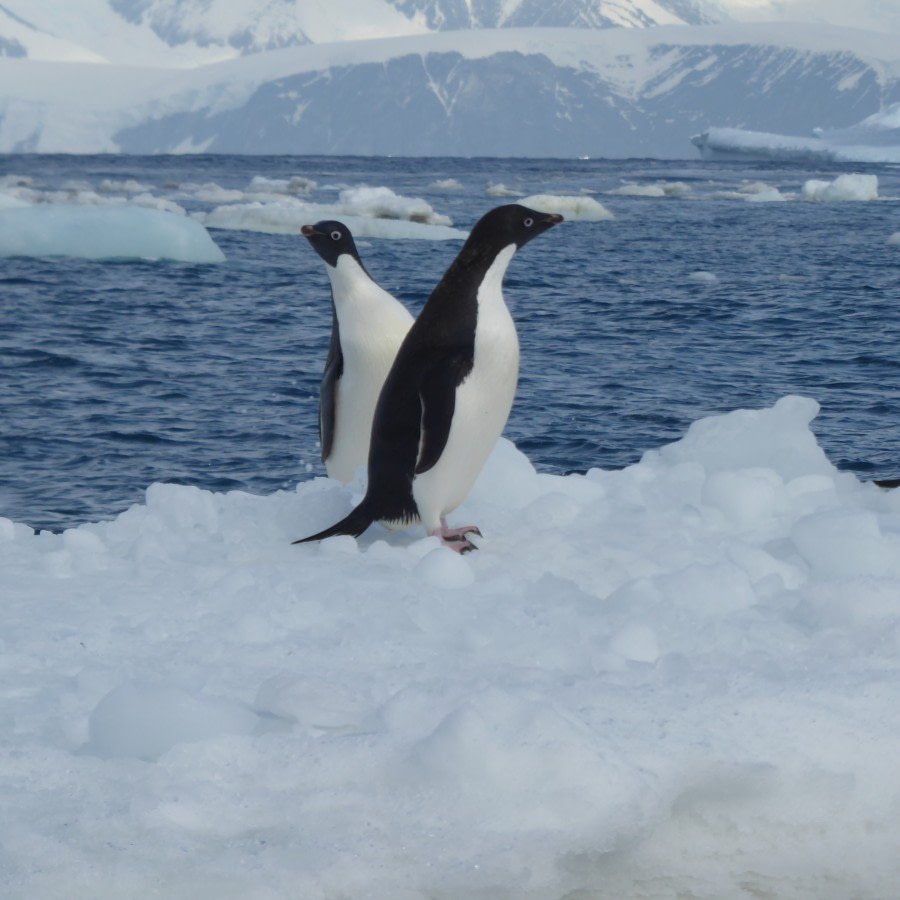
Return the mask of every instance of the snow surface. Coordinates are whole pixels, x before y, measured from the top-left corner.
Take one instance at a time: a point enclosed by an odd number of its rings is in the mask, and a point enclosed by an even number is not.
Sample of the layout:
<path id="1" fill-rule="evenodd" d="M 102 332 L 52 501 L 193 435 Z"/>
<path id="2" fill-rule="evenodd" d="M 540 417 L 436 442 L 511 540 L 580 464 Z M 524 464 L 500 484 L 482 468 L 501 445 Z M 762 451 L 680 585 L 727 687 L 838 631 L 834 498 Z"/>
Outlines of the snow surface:
<path id="1" fill-rule="evenodd" d="M 363 491 L 321 478 L 266 497 L 154 483 L 141 503 L 111 521 L 35 536 L 25 524 L 0 519 L 0 596 L 3 600 L 0 706 L 0 887 L 9 898 L 212 897 L 233 900 L 354 898 L 524 900 L 762 896 L 810 900 L 892 897 L 900 876 L 900 493 L 865 484 L 831 466 L 809 429 L 818 404 L 792 395 L 763 410 L 740 410 L 695 422 L 682 438 L 623 470 L 564 476 L 538 474 L 514 445 L 501 440 L 456 520 L 482 526 L 481 550 L 461 558 L 413 528 L 292 547 L 290 541 L 337 519 Z"/>
<path id="2" fill-rule="evenodd" d="M 5 206 L 0 201 L 0 257 L 23 256 L 65 256 L 95 259 L 124 258 L 168 259 L 206 263 L 224 262 L 225 256 L 202 225 L 182 214 L 134 206 L 77 206 L 73 205 Z"/>

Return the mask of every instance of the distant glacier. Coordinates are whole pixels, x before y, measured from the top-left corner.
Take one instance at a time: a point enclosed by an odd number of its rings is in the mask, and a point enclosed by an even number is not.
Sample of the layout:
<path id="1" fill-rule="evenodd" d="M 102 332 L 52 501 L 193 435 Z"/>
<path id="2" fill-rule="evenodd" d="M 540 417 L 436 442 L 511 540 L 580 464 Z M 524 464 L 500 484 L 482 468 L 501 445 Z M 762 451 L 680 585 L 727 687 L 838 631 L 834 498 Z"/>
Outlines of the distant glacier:
<path id="1" fill-rule="evenodd" d="M 867 117 L 856 125 L 842 129 L 817 129 L 813 136 L 786 135 L 757 132 L 731 128 L 713 127 L 693 137 L 692 141 L 705 159 L 736 160 L 763 159 L 836 162 L 900 163 L 900 103 L 894 103 L 887 110 Z"/>
<path id="2" fill-rule="evenodd" d="M 813 135 L 818 128 L 838 133 L 900 102 L 900 49 L 895 36 L 812 25 L 726 25 L 637 28 L 515 28 L 435 32 L 422 35 L 286 47 L 183 70 L 42 62 L 0 57 L 0 152 L 324 154 L 434 156 L 609 157 L 691 157 L 696 153 L 690 138 L 719 127 L 772 134 Z"/>

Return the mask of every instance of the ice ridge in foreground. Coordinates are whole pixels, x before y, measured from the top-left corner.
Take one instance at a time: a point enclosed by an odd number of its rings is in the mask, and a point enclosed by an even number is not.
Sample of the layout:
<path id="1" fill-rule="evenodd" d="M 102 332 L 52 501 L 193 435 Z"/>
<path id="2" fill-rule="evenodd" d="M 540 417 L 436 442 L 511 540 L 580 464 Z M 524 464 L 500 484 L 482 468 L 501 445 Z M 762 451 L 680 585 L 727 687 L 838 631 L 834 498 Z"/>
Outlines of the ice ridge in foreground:
<path id="1" fill-rule="evenodd" d="M 0 713 L 8 724 L 0 760 L 0 839 L 7 896 L 305 897 L 443 898 L 628 898 L 778 896 L 812 900 L 892 896 L 899 879 L 900 717 L 900 491 L 884 491 L 833 468 L 809 427 L 819 409 L 813 400 L 792 395 L 771 406 L 701 419 L 678 442 L 653 450 L 625 470 L 559 476 L 539 473 L 511 443 L 500 441 L 460 514 L 479 521 L 485 533 L 479 553 L 462 558 L 408 529 L 292 547 L 292 537 L 349 510 L 355 492 L 323 477 L 266 497 L 155 483 L 143 502 L 110 521 L 37 536 L 25 525 L 0 519 L 0 586 L 4 615 Z"/>

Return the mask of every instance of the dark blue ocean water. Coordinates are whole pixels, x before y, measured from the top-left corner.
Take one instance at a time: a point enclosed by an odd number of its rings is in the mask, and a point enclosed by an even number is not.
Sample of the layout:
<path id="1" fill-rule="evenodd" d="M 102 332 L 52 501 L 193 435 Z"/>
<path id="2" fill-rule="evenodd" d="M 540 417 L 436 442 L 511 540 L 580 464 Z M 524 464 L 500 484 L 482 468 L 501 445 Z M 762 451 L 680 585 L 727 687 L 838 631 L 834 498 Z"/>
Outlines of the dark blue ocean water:
<path id="1" fill-rule="evenodd" d="M 294 157 L 122 157 L 0 156 L 0 174 L 30 176 L 35 187 L 98 186 L 106 179 L 136 179 L 164 198 L 188 181 L 244 190 L 253 176 L 307 176 L 323 187 L 311 200 L 335 195 L 329 185 L 383 185 L 404 196 L 423 197 L 462 228 L 500 201 L 484 194 L 489 181 L 530 193 L 593 192 L 617 216 L 613 221 L 568 223 L 529 244 L 513 261 L 504 286 L 519 331 L 523 354 L 519 392 L 506 432 L 541 470 L 559 473 L 626 466 L 648 449 L 677 439 L 695 419 L 734 408 L 768 406 L 787 392 L 813 396 L 823 407 L 813 427 L 833 463 L 867 478 L 900 477 L 900 247 L 886 242 L 900 227 L 900 200 L 842 203 L 760 203 L 718 198 L 720 192 L 758 181 L 795 193 L 810 178 L 830 180 L 849 170 L 878 174 L 881 198 L 900 198 L 900 169 L 882 166 L 806 167 L 701 162 L 316 158 Z M 0 260 L 0 515 L 50 530 L 114 516 L 143 497 L 144 488 L 157 480 L 266 494 L 319 474 L 316 420 L 318 387 L 331 323 L 327 281 L 321 262 L 299 236 L 216 230 L 211 233 L 228 258 L 225 264 L 23 258 Z M 362 240 L 363 258 L 374 277 L 416 312 L 460 246 L 455 241 Z M 605 196 L 623 183 L 679 182 L 690 189 L 679 197 Z M 432 186 L 448 177 L 462 184 L 455 192 Z"/>

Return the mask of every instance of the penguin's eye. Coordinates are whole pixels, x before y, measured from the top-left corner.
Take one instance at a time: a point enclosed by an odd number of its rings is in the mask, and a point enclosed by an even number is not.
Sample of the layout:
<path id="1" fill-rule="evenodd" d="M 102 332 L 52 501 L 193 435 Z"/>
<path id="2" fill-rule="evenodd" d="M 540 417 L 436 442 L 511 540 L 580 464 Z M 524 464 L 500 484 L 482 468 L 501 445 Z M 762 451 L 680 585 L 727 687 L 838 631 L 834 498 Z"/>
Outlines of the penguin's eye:
<path id="1" fill-rule="evenodd" d="M 534 224 L 534 220 L 530 217 L 526 217 L 523 223 L 526 228 L 530 228 Z"/>
<path id="2" fill-rule="evenodd" d="M 342 234 L 339 230 L 335 230 L 330 233 L 331 240 L 337 241 L 342 238 Z"/>

